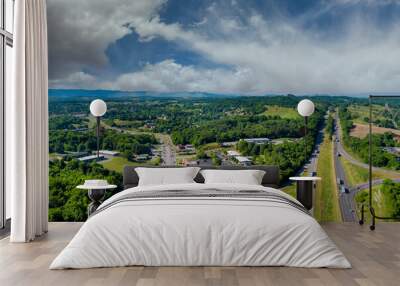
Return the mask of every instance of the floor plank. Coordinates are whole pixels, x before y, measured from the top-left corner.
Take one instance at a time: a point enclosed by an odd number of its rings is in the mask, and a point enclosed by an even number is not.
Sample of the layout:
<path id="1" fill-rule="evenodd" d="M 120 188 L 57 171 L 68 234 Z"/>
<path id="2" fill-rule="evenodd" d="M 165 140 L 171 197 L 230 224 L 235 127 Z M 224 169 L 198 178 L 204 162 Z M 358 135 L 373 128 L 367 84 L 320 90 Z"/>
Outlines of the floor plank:
<path id="1" fill-rule="evenodd" d="M 313 269 L 277 267 L 129 267 L 77 270 L 67 270 L 49 271 L 48 267 L 57 254 L 61 251 L 80 228 L 81 223 L 50 223 L 48 234 L 29 244 L 10 244 L 7 238 L 0 240 L 0 285 L 5 286 L 27 285 L 31 286 L 60 285 L 83 285 L 87 286 L 96 285 L 177 286 L 185 285 L 202 286 L 215 286 L 219 285 L 236 286 L 299 285 L 311 286 L 318 285 L 390 286 L 399 285 L 400 261 L 400 223 L 385 223 L 379 224 L 375 232 L 369 231 L 368 226 L 360 226 L 353 224 L 323 224 L 324 228 L 332 239 L 344 253 L 352 264 L 353 268 L 348 270 L 338 269 Z"/>

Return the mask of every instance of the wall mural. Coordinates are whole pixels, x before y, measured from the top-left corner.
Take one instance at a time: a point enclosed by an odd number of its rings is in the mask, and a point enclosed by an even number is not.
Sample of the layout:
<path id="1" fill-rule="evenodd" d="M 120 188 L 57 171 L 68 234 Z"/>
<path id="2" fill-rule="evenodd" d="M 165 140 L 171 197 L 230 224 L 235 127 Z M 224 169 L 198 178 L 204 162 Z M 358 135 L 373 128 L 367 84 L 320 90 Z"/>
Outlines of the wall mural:
<path id="1" fill-rule="evenodd" d="M 364 3 L 357 1 L 308 1 L 306 5 L 298 5 L 296 1 L 200 1 L 152 0 L 142 1 L 48 0 L 49 44 L 49 106 L 50 202 L 49 217 L 51 221 L 86 221 L 88 200 L 84 190 L 75 188 L 86 179 L 106 179 L 119 188 L 108 192 L 107 197 L 121 190 L 122 170 L 125 165 L 178 165 L 182 166 L 243 165 L 276 165 L 280 167 L 282 190 L 295 196 L 295 187 L 287 178 L 301 174 L 319 175 L 324 179 L 317 186 L 314 214 L 319 221 L 356 221 L 360 203 L 366 202 L 367 162 L 368 142 L 367 138 L 368 108 L 367 91 L 391 92 L 399 90 L 398 71 L 399 54 L 395 52 L 384 53 L 386 65 L 382 66 L 382 51 L 397 51 L 400 41 L 397 30 L 399 18 L 387 16 L 400 12 L 400 5 Z M 400 212 L 399 192 L 400 164 L 398 102 L 377 101 L 374 107 L 374 160 L 378 211 L 390 215 Z M 98 159 L 97 154 L 96 120 L 90 112 L 89 105 L 94 99 L 102 99 L 107 105 L 107 112 L 101 117 Z M 304 120 L 295 109 L 302 98 L 309 98 L 316 104 L 316 111 L 309 119 L 307 137 L 304 131 Z M 358 21 L 350 21 L 356 14 Z"/>

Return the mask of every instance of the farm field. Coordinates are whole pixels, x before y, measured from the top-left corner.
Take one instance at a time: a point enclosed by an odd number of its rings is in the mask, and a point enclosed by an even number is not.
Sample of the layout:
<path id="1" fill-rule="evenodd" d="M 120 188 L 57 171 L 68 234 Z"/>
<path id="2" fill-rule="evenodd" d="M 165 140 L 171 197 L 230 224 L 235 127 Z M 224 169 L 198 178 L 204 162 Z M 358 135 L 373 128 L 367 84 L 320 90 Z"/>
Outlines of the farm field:
<path id="1" fill-rule="evenodd" d="M 112 158 L 99 163 L 103 166 L 103 167 L 109 170 L 117 172 L 122 173 L 124 166 L 141 166 L 145 165 L 154 164 L 155 163 L 151 161 L 141 162 L 134 162 L 130 161 L 125 158 L 121 157 L 114 157 Z"/>
<path id="2" fill-rule="evenodd" d="M 291 108 L 273 105 L 271 106 L 267 106 L 267 108 L 265 112 L 263 114 L 267 116 L 278 116 L 282 118 L 293 119 L 299 119 L 300 117 L 295 108 Z"/>
<path id="3" fill-rule="evenodd" d="M 366 124 L 354 123 L 354 127 L 350 132 L 350 136 L 356 137 L 361 139 L 366 137 L 369 133 L 369 125 Z M 394 134 L 399 137 L 400 137 L 400 130 L 375 126 L 372 127 L 372 132 L 375 134 L 383 134 L 387 132 L 390 132 Z"/>

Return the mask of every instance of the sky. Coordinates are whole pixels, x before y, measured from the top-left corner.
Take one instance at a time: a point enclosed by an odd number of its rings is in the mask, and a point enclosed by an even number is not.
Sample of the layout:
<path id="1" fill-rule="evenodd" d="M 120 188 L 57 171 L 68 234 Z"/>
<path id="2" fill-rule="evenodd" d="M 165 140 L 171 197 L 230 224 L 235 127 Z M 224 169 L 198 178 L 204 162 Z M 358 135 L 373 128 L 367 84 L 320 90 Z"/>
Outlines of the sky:
<path id="1" fill-rule="evenodd" d="M 400 92 L 400 0 L 186 0 L 48 0 L 49 80 L 51 88 L 97 89 L 164 92 L 206 92 L 230 94 L 269 94 L 276 93 L 313 94 L 348 94 L 391 93 Z"/>

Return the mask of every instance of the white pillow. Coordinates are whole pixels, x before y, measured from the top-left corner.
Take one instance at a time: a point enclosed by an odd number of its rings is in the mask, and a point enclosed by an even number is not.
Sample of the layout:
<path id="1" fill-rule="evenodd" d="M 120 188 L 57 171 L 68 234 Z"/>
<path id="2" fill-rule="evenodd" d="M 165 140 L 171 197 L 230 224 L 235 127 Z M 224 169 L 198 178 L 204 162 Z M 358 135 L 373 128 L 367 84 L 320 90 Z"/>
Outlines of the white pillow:
<path id="1" fill-rule="evenodd" d="M 195 183 L 194 179 L 201 168 L 196 167 L 176 168 L 154 168 L 138 167 L 134 169 L 138 175 L 139 179 L 138 186 L 159 185 L 172 184 L 176 184 Z"/>
<path id="2" fill-rule="evenodd" d="M 261 185 L 264 176 L 266 171 L 258 170 L 216 170 L 210 169 L 208 170 L 203 170 L 199 173 L 201 173 L 205 180 L 205 184 L 216 183 L 227 183 L 240 184 L 257 185 Z"/>

